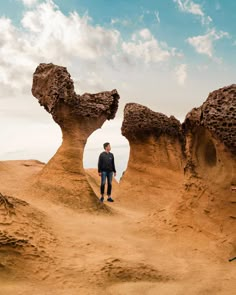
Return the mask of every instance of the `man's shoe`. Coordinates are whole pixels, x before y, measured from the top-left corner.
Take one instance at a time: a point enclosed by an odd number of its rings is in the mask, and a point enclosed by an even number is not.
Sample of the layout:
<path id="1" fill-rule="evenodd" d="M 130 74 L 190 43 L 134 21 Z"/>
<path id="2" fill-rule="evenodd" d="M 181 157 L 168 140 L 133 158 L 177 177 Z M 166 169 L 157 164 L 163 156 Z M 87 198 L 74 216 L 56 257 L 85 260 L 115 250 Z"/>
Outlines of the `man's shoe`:
<path id="1" fill-rule="evenodd" d="M 104 201 L 104 197 L 103 196 L 100 198 L 100 202 L 103 202 Z"/>
<path id="2" fill-rule="evenodd" d="M 114 202 L 114 200 L 110 197 L 106 200 L 109 202 Z"/>

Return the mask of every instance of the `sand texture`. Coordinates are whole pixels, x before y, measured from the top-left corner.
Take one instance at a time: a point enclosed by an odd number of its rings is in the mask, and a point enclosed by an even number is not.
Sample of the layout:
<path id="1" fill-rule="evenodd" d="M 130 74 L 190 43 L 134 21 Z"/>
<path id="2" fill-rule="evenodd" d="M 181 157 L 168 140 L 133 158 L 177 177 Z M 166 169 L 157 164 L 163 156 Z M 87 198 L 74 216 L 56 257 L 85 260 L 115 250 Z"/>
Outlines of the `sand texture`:
<path id="1" fill-rule="evenodd" d="M 9 182 L 7 190 L 0 186 L 1 191 L 9 195 L 20 194 L 22 198 L 7 197 L 3 203 L 1 197 L 0 250 L 0 269 L 1 285 L 0 294 L 142 294 L 233 294 L 236 287 L 235 278 L 236 272 L 235 261 L 228 262 L 229 257 L 236 255 L 235 241 L 232 236 L 216 231 L 214 225 L 211 230 L 200 226 L 196 228 L 190 215 L 185 207 L 182 212 L 185 217 L 178 220 L 173 220 L 173 209 L 161 206 L 157 196 L 148 206 L 148 200 L 144 200 L 145 206 L 135 204 L 133 208 L 131 203 L 118 196 L 119 185 L 114 182 L 114 203 L 104 205 L 110 209 L 108 214 L 102 210 L 90 212 L 84 212 L 78 209 L 72 209 L 61 203 L 56 203 L 47 199 L 18 193 L 25 180 L 25 175 L 18 173 L 27 167 L 27 175 L 34 174 L 38 167 L 38 162 L 29 161 L 30 166 L 23 166 L 20 161 L 10 161 L 18 178 L 18 182 Z M 99 178 L 95 170 L 89 169 L 87 176 L 95 192 L 99 191 Z M 168 190 L 159 187 L 159 197 L 162 189 L 165 197 L 173 202 L 179 195 L 178 191 Z M 127 196 L 132 194 L 134 204 L 137 196 L 129 190 Z M 6 171 L 0 171 L 1 180 L 5 175 Z M 174 183 L 174 174 L 171 179 Z M 7 162 L 9 170 L 11 165 Z"/>

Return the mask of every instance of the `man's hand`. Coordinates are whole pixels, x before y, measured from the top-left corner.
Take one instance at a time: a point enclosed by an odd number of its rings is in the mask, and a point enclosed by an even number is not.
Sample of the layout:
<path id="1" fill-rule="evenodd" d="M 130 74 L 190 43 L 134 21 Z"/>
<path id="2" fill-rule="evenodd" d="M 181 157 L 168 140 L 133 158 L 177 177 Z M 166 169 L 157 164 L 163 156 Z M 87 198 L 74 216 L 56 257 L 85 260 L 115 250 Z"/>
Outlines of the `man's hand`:
<path id="1" fill-rule="evenodd" d="M 100 175 L 98 176 L 101 176 L 101 172 L 97 173 Z"/>
<path id="2" fill-rule="evenodd" d="M 114 177 L 116 177 L 116 172 L 114 172 Z"/>

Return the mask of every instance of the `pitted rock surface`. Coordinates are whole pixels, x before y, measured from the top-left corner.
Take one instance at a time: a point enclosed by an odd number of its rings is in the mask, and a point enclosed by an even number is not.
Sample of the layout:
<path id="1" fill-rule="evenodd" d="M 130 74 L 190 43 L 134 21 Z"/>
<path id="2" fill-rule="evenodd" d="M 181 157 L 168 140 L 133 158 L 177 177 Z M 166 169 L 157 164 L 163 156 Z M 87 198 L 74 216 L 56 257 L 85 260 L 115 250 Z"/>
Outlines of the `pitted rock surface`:
<path id="1" fill-rule="evenodd" d="M 133 103 L 129 103 L 125 106 L 124 113 L 124 118 L 122 126 L 122 134 L 129 140 L 137 141 L 141 141 L 153 136 L 157 138 L 163 135 L 167 135 L 174 138 L 178 138 L 182 142 L 184 141 L 180 122 L 173 116 L 168 117 L 161 113 L 155 112 L 144 106 L 139 104 Z"/>
<path id="2" fill-rule="evenodd" d="M 36 69 L 33 78 L 32 94 L 38 99 L 40 104 L 50 113 L 51 113 L 55 121 L 60 124 L 61 120 L 60 115 L 61 108 L 66 105 L 66 106 L 70 107 L 70 115 L 75 115 L 79 117 L 86 117 L 97 118 L 103 115 L 109 120 L 114 118 L 118 107 L 119 93 L 115 90 L 102 92 L 95 94 L 90 94 L 86 93 L 80 96 L 75 93 L 74 88 L 73 81 L 70 76 L 65 67 L 55 65 L 51 63 L 49 64 L 40 64 Z"/>
<path id="3" fill-rule="evenodd" d="M 213 135 L 227 146 L 232 153 L 236 155 L 236 84 L 234 84 L 229 86 L 221 88 L 210 93 L 207 99 L 200 108 L 194 109 L 188 113 L 184 122 L 183 126 L 186 131 L 200 125 L 208 129 Z"/>
<path id="4" fill-rule="evenodd" d="M 6 196 L 0 193 L 0 247 L 2 251 L 0 254 L 0 260 L 4 253 L 11 253 L 4 259 L 6 267 L 10 262 L 13 256 L 17 254 L 14 263 L 21 258 L 30 257 L 40 258 L 41 262 L 45 259 L 49 259 L 49 255 L 44 251 L 45 244 L 55 249 L 56 241 L 51 229 L 47 224 L 47 218 L 43 213 L 24 201 L 10 196 Z"/>

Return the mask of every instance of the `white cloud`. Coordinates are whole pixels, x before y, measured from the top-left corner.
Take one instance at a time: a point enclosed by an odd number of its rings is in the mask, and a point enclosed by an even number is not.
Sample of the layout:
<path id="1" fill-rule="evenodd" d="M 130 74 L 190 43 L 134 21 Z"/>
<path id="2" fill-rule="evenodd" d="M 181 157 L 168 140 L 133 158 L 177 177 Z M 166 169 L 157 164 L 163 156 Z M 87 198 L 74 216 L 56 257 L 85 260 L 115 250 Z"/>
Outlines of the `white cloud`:
<path id="1" fill-rule="evenodd" d="M 192 45 L 197 52 L 201 54 L 204 54 L 210 57 L 211 58 L 213 58 L 213 45 L 214 41 L 216 41 L 225 37 L 229 37 L 229 34 L 226 32 L 220 31 L 218 32 L 214 29 L 213 29 L 206 34 L 188 38 L 187 41 L 190 45 Z"/>
<path id="2" fill-rule="evenodd" d="M 178 66 L 175 71 L 176 76 L 177 80 L 177 81 L 180 85 L 184 85 L 187 78 L 187 66 L 186 64 L 182 64 Z"/>
<path id="3" fill-rule="evenodd" d="M 81 16 L 75 12 L 65 16 L 60 10 L 56 4 L 51 0 L 47 0 L 33 7 L 28 7 L 23 16 L 19 27 L 14 26 L 10 19 L 4 18 L 0 18 L 0 53 L 1 57 L 0 66 L 0 84 L 1 92 L 0 97 L 8 97 L 15 94 L 23 93 L 31 96 L 30 92 L 32 81 L 32 75 L 37 65 L 42 62 L 53 62 L 53 63 L 66 66 L 75 80 L 75 85 L 81 91 L 100 91 L 105 90 L 108 83 L 106 77 L 107 72 L 110 76 L 113 71 L 126 71 L 132 65 L 137 65 L 141 68 L 143 64 L 148 65 L 156 64 L 167 61 L 172 57 L 179 57 L 180 55 L 175 48 L 170 48 L 165 42 L 161 42 L 156 39 L 146 27 L 137 33 L 132 35 L 132 39 L 123 42 L 119 31 L 115 29 L 107 29 L 98 25 L 92 25 L 91 20 L 87 14 Z"/>
<path id="4" fill-rule="evenodd" d="M 37 3 L 39 1 L 37 0 L 21 0 L 25 6 L 31 6 Z"/>
<path id="5" fill-rule="evenodd" d="M 51 62 L 67 67 L 75 83 L 76 91 L 80 93 L 85 92 L 95 92 L 117 88 L 124 92 L 122 102 L 127 102 L 129 97 L 133 95 L 133 90 L 136 86 L 136 78 L 144 69 L 150 71 L 150 77 L 159 67 L 166 68 L 167 75 L 173 71 L 173 66 L 169 62 L 171 58 L 179 59 L 181 55 L 178 50 L 155 38 L 147 27 L 135 33 L 128 41 L 123 41 L 119 31 L 102 27 L 97 25 L 93 25 L 88 15 L 82 16 L 75 12 L 65 16 L 52 1 L 48 0 L 25 11 L 19 26 L 14 26 L 10 19 L 0 17 L 0 53 L 1 57 L 0 64 L 0 99 L 12 97 L 20 104 L 19 95 L 24 94 L 20 97 L 27 97 L 27 103 L 32 113 L 37 113 L 37 101 L 33 99 L 31 95 L 32 75 L 38 64 L 42 62 Z M 150 79 L 146 77 L 145 89 L 149 87 Z M 125 81 L 127 87 L 121 87 Z M 116 83 L 111 82 L 115 79 Z"/>
<path id="6" fill-rule="evenodd" d="M 76 13 L 72 13 L 66 17 L 51 0 L 47 1 L 25 12 L 21 22 L 22 26 L 16 27 L 12 24 L 11 20 L 4 17 L 0 18 L 0 53 L 1 57 L 0 66 L 0 78 L 1 96 L 5 96 L 15 91 L 17 93 L 31 88 L 32 79 L 32 75 L 37 65 L 41 62 L 53 62 L 57 64 L 69 65 L 76 59 L 89 63 L 96 61 L 100 58 L 106 59 L 108 55 L 111 55 L 116 48 L 119 41 L 120 35 L 118 31 L 106 29 L 99 26 L 92 26 L 89 22 L 89 18 L 86 14 L 82 17 Z"/>
<path id="7" fill-rule="evenodd" d="M 127 19 L 123 19 L 116 18 L 112 19 L 111 18 L 111 23 L 112 25 L 116 24 L 120 24 L 124 26 L 127 26 L 131 24 L 131 20 Z"/>
<path id="8" fill-rule="evenodd" d="M 89 91 L 90 93 L 93 92 L 99 92 L 104 91 L 104 88 L 106 84 L 106 82 L 101 72 L 96 72 L 92 70 L 88 70 L 84 75 L 77 80 L 73 79 L 75 84 L 75 88 L 79 88 L 78 89 L 86 92 Z"/>
<path id="9" fill-rule="evenodd" d="M 146 28 L 144 29 L 142 29 L 139 33 L 139 34 L 144 40 L 148 40 L 152 39 L 152 35 L 150 31 Z"/>
<path id="10" fill-rule="evenodd" d="M 71 13 L 68 17 L 64 15 L 52 1 L 48 1 L 40 5 L 35 10 L 27 12 L 22 19 L 22 24 L 26 30 L 27 28 L 31 34 L 31 42 L 29 46 L 31 50 L 35 50 L 35 47 L 44 56 L 66 56 L 64 57 L 73 56 L 78 56 L 84 59 L 95 59 L 106 54 L 117 45 L 119 37 L 118 31 L 105 29 L 100 26 L 93 27 L 89 23 L 89 19 L 87 15 L 81 17 L 75 12 Z"/>
<path id="11" fill-rule="evenodd" d="M 178 6 L 181 11 L 197 15 L 203 16 L 204 14 L 202 10 L 200 5 L 193 2 L 194 1 L 188 0 L 173 0 Z"/>
<path id="12" fill-rule="evenodd" d="M 153 39 L 148 41 L 135 43 L 133 42 L 123 42 L 122 46 L 124 53 L 131 56 L 135 58 L 144 59 L 145 63 L 156 62 L 160 62 L 165 60 L 169 58 L 170 56 L 170 52 L 166 50 L 162 50 L 159 45 L 157 40 Z"/>
<path id="13" fill-rule="evenodd" d="M 143 60 L 145 64 L 153 63 L 157 63 L 162 62 L 168 60 L 171 56 L 175 56 L 179 55 L 176 52 L 175 48 L 170 48 L 164 43 L 160 42 L 153 36 L 149 30 L 145 28 L 139 31 L 139 33 L 137 36 L 137 34 L 132 36 L 132 41 L 128 42 L 124 42 L 122 43 L 122 47 L 123 51 L 128 58 L 131 59 L 138 59 Z M 137 37 L 140 35 L 141 39 Z"/>
<path id="14" fill-rule="evenodd" d="M 0 80 L 1 92 L 5 93 L 6 92 L 11 91 L 10 89 L 20 90 L 22 85 L 25 85 L 25 80 L 27 76 L 31 72 L 30 68 L 33 66 L 32 59 L 27 57 L 25 50 L 26 41 L 22 37 L 17 28 L 13 26 L 11 20 L 4 18 L 0 18 L 0 53 L 1 57 L 0 66 L 0 73 L 1 71 Z"/>
<path id="15" fill-rule="evenodd" d="M 198 4 L 191 0 L 173 0 L 175 4 L 176 3 L 177 3 L 179 10 L 183 12 L 192 14 L 200 17 L 201 19 L 202 24 L 208 24 L 212 21 L 211 17 L 205 15 L 201 6 L 201 5 Z"/>

